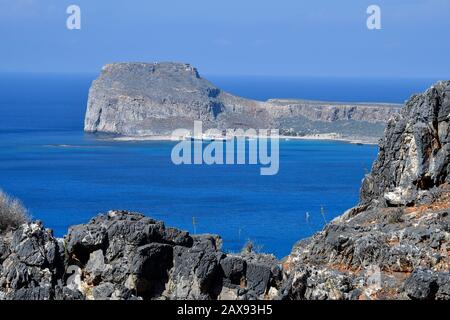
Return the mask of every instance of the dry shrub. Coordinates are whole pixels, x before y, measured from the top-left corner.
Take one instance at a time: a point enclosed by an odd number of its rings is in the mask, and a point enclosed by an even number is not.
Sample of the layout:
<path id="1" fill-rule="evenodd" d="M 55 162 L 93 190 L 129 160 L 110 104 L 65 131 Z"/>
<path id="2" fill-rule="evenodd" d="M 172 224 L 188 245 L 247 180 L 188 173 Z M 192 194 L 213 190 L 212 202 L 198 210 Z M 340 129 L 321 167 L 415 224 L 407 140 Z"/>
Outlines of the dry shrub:
<path id="1" fill-rule="evenodd" d="M 28 213 L 26 209 L 19 200 L 10 196 L 5 193 L 0 189 L 0 233 L 4 232 L 13 228 L 17 228 L 20 225 L 29 221 L 29 217 Z"/>

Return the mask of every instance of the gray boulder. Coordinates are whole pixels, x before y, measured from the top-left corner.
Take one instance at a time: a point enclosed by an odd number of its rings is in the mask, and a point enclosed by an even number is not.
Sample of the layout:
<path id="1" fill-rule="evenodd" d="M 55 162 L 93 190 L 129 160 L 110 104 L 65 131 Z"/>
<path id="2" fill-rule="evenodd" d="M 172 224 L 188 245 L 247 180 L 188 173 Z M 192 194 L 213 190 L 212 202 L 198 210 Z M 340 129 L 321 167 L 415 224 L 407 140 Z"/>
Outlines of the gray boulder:
<path id="1" fill-rule="evenodd" d="M 437 282 L 437 275 L 430 270 L 425 270 L 419 269 L 414 271 L 412 275 L 405 281 L 405 291 L 409 298 L 417 300 L 430 300 L 435 298 L 436 294 L 439 289 Z"/>
<path id="2" fill-rule="evenodd" d="M 174 266 L 170 273 L 170 280 L 167 292 L 164 294 L 173 299 L 213 299 L 217 297 L 220 291 L 222 279 L 221 270 L 219 266 L 219 259 L 221 254 L 218 250 L 218 237 L 210 235 L 194 236 L 193 246 L 189 248 L 179 246 L 175 246 L 173 255 L 174 259 Z"/>
<path id="3" fill-rule="evenodd" d="M 3 291 L 5 299 L 19 300 L 23 299 L 30 300 L 46 300 L 54 298 L 54 287 L 57 280 L 62 274 L 63 266 L 59 251 L 58 244 L 51 231 L 44 229 L 41 223 L 37 222 L 22 225 L 10 235 L 3 239 L 3 258 L 0 276 L 0 291 Z M 9 244 L 4 241 L 8 239 Z"/>

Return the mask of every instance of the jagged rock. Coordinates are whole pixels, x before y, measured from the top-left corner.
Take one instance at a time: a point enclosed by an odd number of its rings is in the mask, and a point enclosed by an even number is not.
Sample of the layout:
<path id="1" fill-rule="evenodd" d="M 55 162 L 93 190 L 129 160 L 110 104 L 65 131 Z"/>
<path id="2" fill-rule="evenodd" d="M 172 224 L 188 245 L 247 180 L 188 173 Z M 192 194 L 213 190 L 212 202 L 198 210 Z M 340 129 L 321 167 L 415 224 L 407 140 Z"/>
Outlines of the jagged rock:
<path id="1" fill-rule="evenodd" d="M 242 256 L 246 263 L 246 289 L 253 293 L 258 297 L 268 293 L 271 284 L 274 288 L 279 286 L 278 280 L 281 280 L 281 270 L 279 261 L 272 255 L 249 253 L 244 253 Z"/>
<path id="2" fill-rule="evenodd" d="M 278 295 L 278 291 L 282 285 L 282 275 L 280 263 L 273 255 L 262 254 L 245 251 L 237 255 L 228 255 L 223 257 L 220 261 L 223 276 L 222 289 L 219 299 L 226 299 L 232 297 L 236 297 L 236 299 L 262 299 L 269 296 L 273 298 Z"/>
<path id="3" fill-rule="evenodd" d="M 10 252 L 9 251 L 9 246 L 4 239 L 0 237 L 0 264 L 6 259 Z"/>
<path id="4" fill-rule="evenodd" d="M 49 300 L 51 299 L 53 295 L 53 291 L 51 286 L 47 284 L 48 285 L 43 285 L 38 287 L 26 288 L 21 288 L 17 290 L 13 291 L 12 291 L 8 294 L 6 294 L 6 299 L 9 300 Z"/>
<path id="5" fill-rule="evenodd" d="M 221 242 L 219 237 L 211 235 L 200 235 L 192 237 L 187 233 L 172 230 L 167 234 L 164 224 L 135 213 L 113 211 L 95 218 L 85 225 L 73 228 L 76 236 L 69 233 L 65 241 L 57 240 L 39 224 L 24 225 L 8 237 L 3 238 L 3 246 L 8 254 L 2 265 L 0 281 L 2 299 L 57 299 L 61 300 L 82 299 L 230 299 L 355 299 L 382 296 L 391 297 L 387 294 L 398 288 L 398 297 L 402 297 L 402 282 L 384 273 L 383 268 L 399 272 L 410 272 L 422 265 L 426 265 L 428 277 L 414 274 L 404 285 L 405 297 L 449 299 L 449 273 L 435 271 L 449 266 L 444 252 L 439 253 L 448 241 L 448 233 L 441 234 L 437 226 L 448 228 L 449 216 L 446 212 L 434 213 L 414 227 L 417 221 L 404 216 L 402 233 L 398 229 L 400 224 L 396 222 L 394 227 L 385 221 L 384 215 L 377 215 L 371 210 L 357 214 L 344 225 L 332 224 L 311 239 L 302 241 L 283 265 L 274 256 L 246 251 L 239 254 L 226 254 L 220 250 Z M 370 283 L 371 276 L 365 273 L 348 273 L 345 269 L 371 267 L 371 262 L 380 266 L 378 280 L 380 288 L 374 288 Z M 367 227 L 362 228 L 359 224 L 375 217 L 380 217 L 377 231 Z M 72 239 L 73 245 L 62 250 L 57 246 Z M 388 244 L 396 237 L 404 237 L 400 243 Z M 91 238 L 88 234 L 92 230 L 96 230 L 96 236 Z M 432 249 L 429 242 L 437 242 L 436 249 Z M 78 259 L 80 252 L 88 259 Z M 103 249 L 97 249 L 99 243 L 104 243 Z M 91 243 L 90 239 L 104 239 Z M 66 268 L 66 276 L 62 271 L 61 267 Z M 64 252 L 65 257 L 60 257 L 60 252 Z"/>
<path id="6" fill-rule="evenodd" d="M 305 294 L 307 286 L 307 280 L 310 275 L 309 270 L 305 268 L 299 267 L 288 276 L 280 291 L 278 298 L 282 300 L 305 300 Z"/>
<path id="7" fill-rule="evenodd" d="M 380 203 L 394 206 L 407 205 L 417 202 L 418 198 L 422 197 L 421 202 L 431 202 L 434 198 L 433 194 L 429 191 L 449 181 L 450 139 L 449 133 L 450 81 L 443 81 L 437 83 L 423 94 L 415 95 L 407 102 L 404 108 L 389 121 L 384 136 L 380 142 L 380 150 L 371 172 L 364 179 L 361 191 L 361 200 L 362 204 L 373 203 Z"/>
<path id="8" fill-rule="evenodd" d="M 164 285 L 167 280 L 167 274 L 172 265 L 172 247 L 174 243 L 190 243 L 189 234 L 179 231 L 170 230 L 166 232 L 164 224 L 139 214 L 120 211 L 112 211 L 105 215 L 101 215 L 91 220 L 89 224 L 78 226 L 70 229 L 67 239 L 68 245 L 67 250 L 69 257 L 83 268 L 84 278 L 84 284 L 93 286 L 92 295 L 88 298 L 112 298 L 112 293 L 117 291 L 117 286 L 121 285 L 143 297 L 150 298 L 160 295 L 164 289 Z M 123 293 L 121 288 L 114 298 L 130 297 L 129 293 Z M 110 288 L 114 287 L 109 295 L 105 295 L 106 289 Z M 109 285 L 95 289 L 105 283 Z"/>
<path id="9" fill-rule="evenodd" d="M 220 260 L 220 265 L 222 269 L 225 279 L 231 283 L 229 284 L 240 285 L 244 281 L 246 273 L 247 265 L 244 259 L 240 257 L 236 256 L 228 256 Z"/>
<path id="10" fill-rule="evenodd" d="M 94 300 L 106 300 L 110 299 L 115 290 L 115 286 L 111 283 L 105 282 L 107 283 L 102 283 L 99 285 L 93 288 L 92 293 Z"/>
<path id="11" fill-rule="evenodd" d="M 24 225 L 6 237 L 2 237 L 2 266 L 0 280 L 0 286 L 3 299 L 54 299 L 63 300 L 86 299 L 106 300 L 113 299 L 210 299 L 235 297 L 239 299 L 260 299 L 271 291 L 273 297 L 281 281 L 281 271 L 277 261 L 273 256 L 247 252 L 241 255 L 228 255 L 221 251 L 222 240 L 216 235 L 197 235 L 192 237 L 186 232 L 171 228 L 166 228 L 162 222 L 151 219 L 140 214 L 123 211 L 111 211 L 105 214 L 95 217 L 89 223 L 72 227 L 64 240 L 55 238 L 38 223 Z"/>
<path id="12" fill-rule="evenodd" d="M 450 274 L 447 270 L 447 272 L 442 272 L 438 274 L 437 283 L 439 287 L 439 288 L 435 296 L 436 300 L 450 300 Z"/>
<path id="13" fill-rule="evenodd" d="M 89 257 L 90 253 L 97 250 L 101 250 L 105 249 L 107 242 L 106 234 L 104 230 L 101 226 L 93 225 L 78 225 L 70 228 L 69 233 L 67 237 L 67 251 L 76 259 L 82 263 L 86 263 Z"/>
<path id="14" fill-rule="evenodd" d="M 173 248 L 167 244 L 151 243 L 137 248 L 137 253 L 131 258 L 130 269 L 131 274 L 136 277 L 135 286 L 136 291 L 139 296 L 143 296 L 150 295 L 150 297 L 155 297 L 161 294 L 165 288 L 165 284 L 168 280 L 168 273 L 172 266 L 173 260 Z"/>
<path id="15" fill-rule="evenodd" d="M 279 298 L 283 300 L 325 300 L 329 299 L 334 300 L 339 300 L 350 299 L 354 293 L 354 279 L 350 276 L 332 269 L 319 268 L 299 265 L 291 273 L 280 292 Z"/>
<path id="16" fill-rule="evenodd" d="M 85 300 L 85 296 L 79 291 L 77 290 L 73 290 L 67 287 L 68 286 L 57 285 L 55 288 L 55 300 Z"/>
<path id="17" fill-rule="evenodd" d="M 21 225 L 19 229 L 13 232 L 11 237 L 4 237 L 10 239 L 9 244 L 3 243 L 3 258 L 0 279 L 0 291 L 3 291 L 5 299 L 10 299 L 14 300 L 19 299 L 33 300 L 38 299 L 52 299 L 54 295 L 54 288 L 57 278 L 61 276 L 62 268 L 62 262 L 60 258 L 58 244 L 53 236 L 51 231 L 44 229 L 40 222 Z"/>
<path id="18" fill-rule="evenodd" d="M 419 270 L 414 271 L 412 275 L 405 281 L 405 290 L 407 295 L 412 299 L 423 300 L 427 300 L 434 299 L 439 288 L 437 281 L 437 275 L 430 270 L 423 270 L 419 269 Z"/>
<path id="19" fill-rule="evenodd" d="M 174 267 L 171 272 L 169 286 L 166 295 L 174 299 L 211 299 L 216 298 L 219 293 L 221 282 L 221 270 L 219 267 L 219 259 L 221 255 L 218 251 L 216 237 L 209 235 L 195 236 L 193 246 L 187 249 L 179 246 L 174 246 Z"/>
<path id="20" fill-rule="evenodd" d="M 163 241 L 168 243 L 172 245 L 182 246 L 186 247 L 190 247 L 193 245 L 193 241 L 192 237 L 190 237 L 188 232 L 179 230 L 174 228 L 166 228 L 163 237 Z"/>
<path id="21" fill-rule="evenodd" d="M 342 299 L 448 299 L 448 271 L 450 259 L 449 254 L 449 219 L 450 198 L 447 184 L 449 177 L 448 173 L 450 142 L 448 135 L 448 121 L 450 81 L 438 83 L 423 94 L 413 96 L 403 109 L 390 120 L 380 144 L 380 151 L 370 174 L 366 175 L 361 188 L 361 203 L 333 221 L 309 240 L 297 243 L 287 260 L 285 272 L 288 280 L 281 291 L 280 298 L 287 299 Z"/>
<path id="22" fill-rule="evenodd" d="M 335 300 L 340 300 L 348 298 L 348 294 L 352 288 L 351 282 L 346 275 L 333 270 L 312 270 L 312 271 L 306 281 L 305 299 L 310 300 L 324 300 L 328 299 Z"/>
<path id="23" fill-rule="evenodd" d="M 88 277 L 90 283 L 98 283 L 101 279 L 102 275 L 108 272 L 112 268 L 110 264 L 106 264 L 104 255 L 102 250 L 98 250 L 91 253 L 88 261 L 84 269 L 85 274 L 87 279 Z"/>

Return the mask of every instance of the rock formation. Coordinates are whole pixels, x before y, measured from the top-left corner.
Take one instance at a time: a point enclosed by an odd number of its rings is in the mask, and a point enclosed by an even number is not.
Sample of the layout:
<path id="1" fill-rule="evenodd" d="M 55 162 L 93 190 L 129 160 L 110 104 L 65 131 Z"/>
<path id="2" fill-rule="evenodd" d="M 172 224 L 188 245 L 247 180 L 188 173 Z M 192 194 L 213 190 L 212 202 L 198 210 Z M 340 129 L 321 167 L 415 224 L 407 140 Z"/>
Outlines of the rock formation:
<path id="1" fill-rule="evenodd" d="M 380 150 L 371 172 L 364 179 L 361 190 L 361 201 L 358 206 L 349 210 L 311 238 L 298 243 L 287 260 L 285 270 L 289 280 L 282 296 L 289 299 L 303 298 L 310 299 L 450 299 L 450 276 L 449 272 L 450 254 L 450 201 L 448 184 L 449 148 L 448 125 L 450 110 L 450 81 L 437 83 L 423 94 L 413 96 L 401 111 L 390 120 L 380 144 Z"/>
<path id="2" fill-rule="evenodd" d="M 450 159 L 450 130 L 449 126 L 450 108 L 450 81 L 437 83 L 423 94 L 413 96 L 406 104 L 404 108 L 389 121 L 384 138 L 381 140 L 378 157 L 373 166 L 372 172 L 364 179 L 361 195 L 362 203 L 376 202 L 375 203 L 385 202 L 389 205 L 410 205 L 421 201 L 429 202 L 434 198 L 440 196 L 443 190 L 450 179 L 449 171 Z"/>
<path id="3" fill-rule="evenodd" d="M 386 122 L 392 114 L 398 111 L 399 105 L 365 104 L 351 104 L 288 100 L 270 100 L 266 102 L 255 101 L 234 96 L 221 90 L 200 76 L 196 69 L 187 64 L 173 63 L 120 63 L 105 65 L 98 79 L 94 81 L 90 90 L 85 122 L 85 132 L 105 132 L 129 136 L 170 135 L 172 131 L 179 128 L 192 129 L 194 120 L 201 120 L 205 129 L 216 128 L 220 130 L 240 128 L 269 129 L 277 129 L 286 134 L 336 133 L 345 136 L 367 137 L 374 141 L 380 137 Z"/>
<path id="4" fill-rule="evenodd" d="M 288 257 L 279 262 L 274 256 L 246 251 L 234 254 L 221 252 L 221 238 L 214 235 L 190 235 L 186 232 L 166 227 L 163 223 L 136 213 L 112 211 L 94 218 L 87 224 L 72 227 L 65 239 L 57 239 L 38 222 L 24 224 L 0 236 L 0 299 L 279 299 L 288 300 L 311 299 L 431 299 L 450 300 L 450 202 L 448 182 L 449 148 L 448 125 L 450 110 L 450 82 L 439 82 L 425 93 L 413 96 L 401 112 L 390 120 L 380 145 L 380 151 L 371 173 L 366 176 L 362 185 L 360 203 L 333 221 L 312 237 L 298 242 Z"/>
<path id="5" fill-rule="evenodd" d="M 99 300 L 110 299 L 259 299 L 273 296 L 281 285 L 282 275 L 281 266 L 274 256 L 249 252 L 238 254 L 226 254 L 220 250 L 221 242 L 220 237 L 212 235 L 199 235 L 191 236 L 186 232 L 166 227 L 163 223 L 136 213 L 120 211 L 111 211 L 106 214 L 95 217 L 87 224 L 72 227 L 65 239 L 57 239 L 39 223 L 24 224 L 18 229 L 0 238 L 0 299 L 95 299 Z"/>

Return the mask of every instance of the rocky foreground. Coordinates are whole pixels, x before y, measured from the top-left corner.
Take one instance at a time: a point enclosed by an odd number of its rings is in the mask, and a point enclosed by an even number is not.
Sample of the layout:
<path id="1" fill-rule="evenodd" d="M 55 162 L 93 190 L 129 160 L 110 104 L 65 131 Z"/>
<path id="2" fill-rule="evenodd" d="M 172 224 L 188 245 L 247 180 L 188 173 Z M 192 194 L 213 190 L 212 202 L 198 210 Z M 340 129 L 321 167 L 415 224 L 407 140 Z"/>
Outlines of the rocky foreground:
<path id="1" fill-rule="evenodd" d="M 106 65 L 99 76 L 91 85 L 85 120 L 85 131 L 113 133 L 130 137 L 155 136 L 170 136 L 173 131 L 180 128 L 192 130 L 194 121 L 202 121 L 204 130 L 213 128 L 221 130 L 234 129 L 279 129 L 283 135 L 304 135 L 333 133 L 350 140 L 377 141 L 382 134 L 386 123 L 390 116 L 399 111 L 400 105 L 361 103 L 357 104 L 291 100 L 270 100 L 265 102 L 246 99 L 225 92 L 200 76 L 196 69 L 187 64 L 164 62 L 162 63 L 119 63 Z"/>
<path id="2" fill-rule="evenodd" d="M 25 224 L 0 236 L 0 299 L 287 299 L 431 299 L 450 300 L 450 214 L 450 129 L 450 81 L 438 83 L 423 94 L 413 96 L 401 111 L 390 120 L 380 145 L 380 151 L 371 171 L 364 179 L 361 190 L 361 203 L 336 219 L 312 237 L 297 243 L 288 257 L 279 262 L 273 255 L 255 253 L 248 250 L 233 254 L 222 252 L 220 237 L 212 235 L 191 235 L 139 214 L 122 211 L 112 211 L 96 217 L 86 224 L 72 227 L 65 239 L 57 239 L 38 222 Z"/>
<path id="3" fill-rule="evenodd" d="M 0 243 L 2 268 L 0 277 L 1 297 L 5 299 L 202 299 L 235 299 L 239 297 L 250 299 L 263 298 L 270 286 L 279 286 L 282 276 L 279 263 L 272 255 L 257 255 L 250 252 L 237 255 L 228 255 L 220 251 L 221 238 L 211 235 L 191 236 L 186 232 L 171 228 L 166 228 L 163 223 L 136 213 L 117 211 L 111 211 L 92 219 L 88 224 L 72 227 L 65 239 L 56 239 L 39 223 L 26 224 L 2 239 Z"/>

